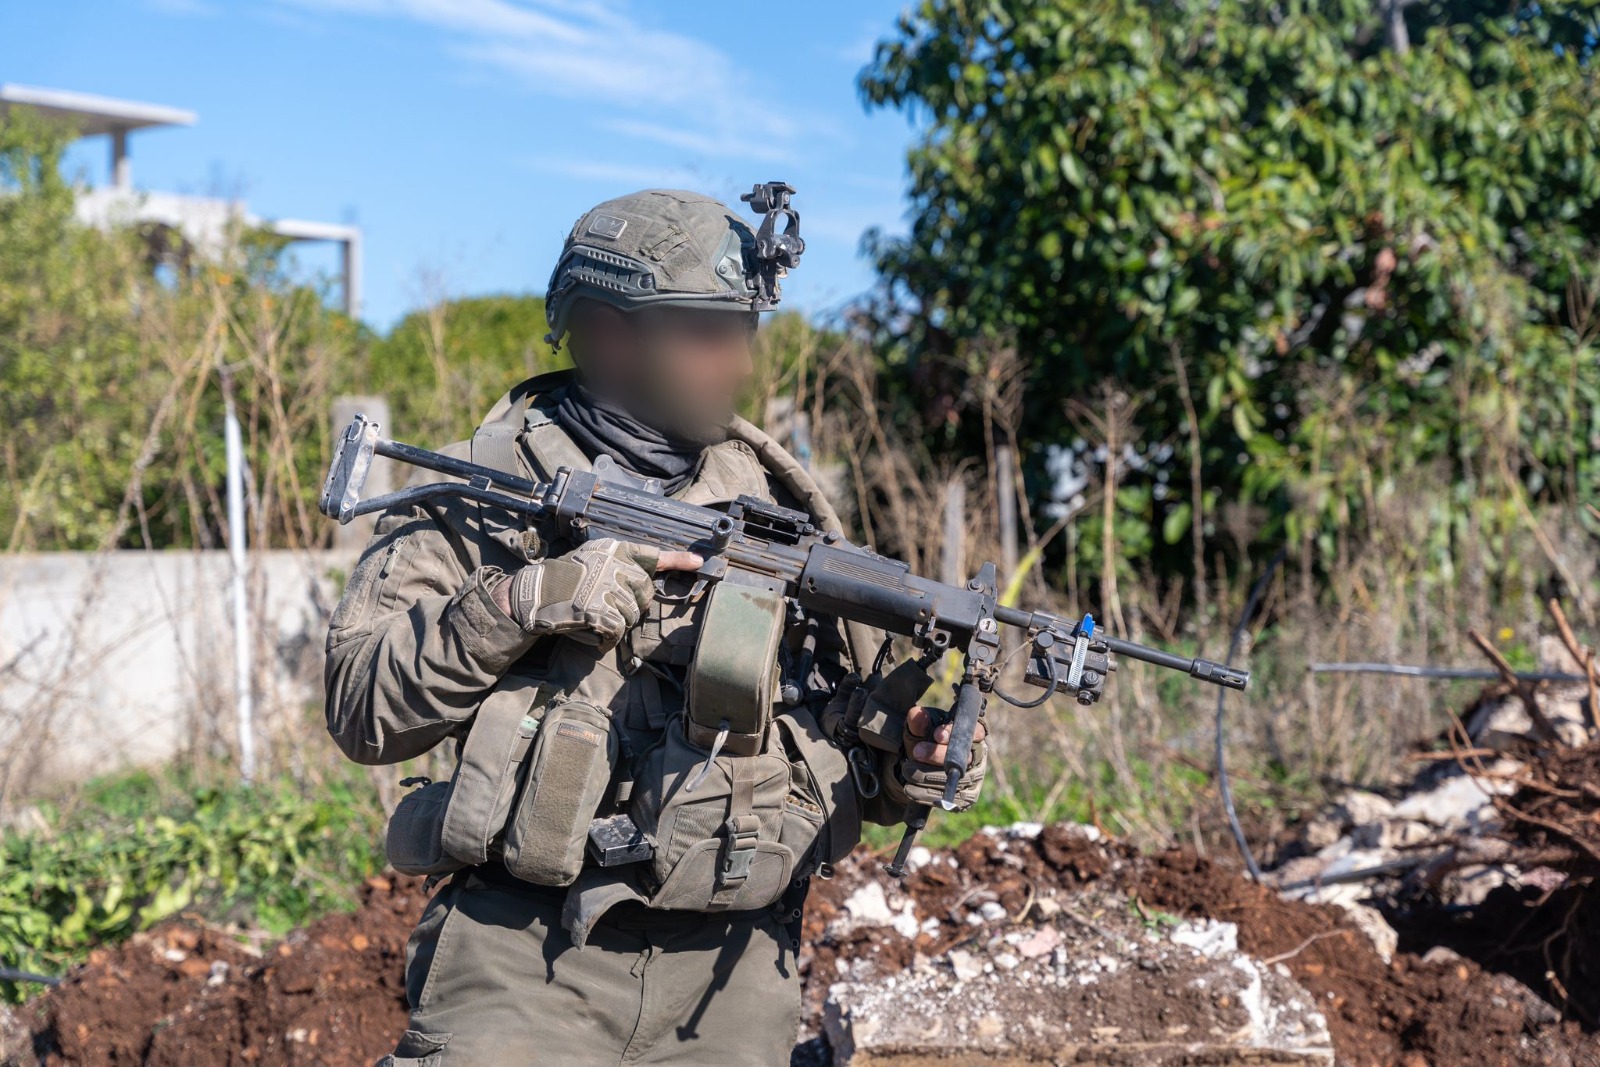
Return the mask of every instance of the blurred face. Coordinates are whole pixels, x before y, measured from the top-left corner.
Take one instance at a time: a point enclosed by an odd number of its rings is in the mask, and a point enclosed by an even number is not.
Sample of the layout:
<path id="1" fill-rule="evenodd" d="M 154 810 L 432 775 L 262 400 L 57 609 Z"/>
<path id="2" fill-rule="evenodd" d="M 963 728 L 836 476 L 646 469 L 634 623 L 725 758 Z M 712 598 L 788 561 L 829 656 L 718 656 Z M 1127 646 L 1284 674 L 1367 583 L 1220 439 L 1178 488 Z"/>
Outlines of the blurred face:
<path id="1" fill-rule="evenodd" d="M 758 316 L 753 312 L 675 308 L 664 306 L 624 314 L 607 306 L 584 318 L 584 334 L 574 348 L 586 385 L 655 429 L 686 441 L 707 444 L 722 440 L 740 394 L 753 374 L 753 346 Z"/>

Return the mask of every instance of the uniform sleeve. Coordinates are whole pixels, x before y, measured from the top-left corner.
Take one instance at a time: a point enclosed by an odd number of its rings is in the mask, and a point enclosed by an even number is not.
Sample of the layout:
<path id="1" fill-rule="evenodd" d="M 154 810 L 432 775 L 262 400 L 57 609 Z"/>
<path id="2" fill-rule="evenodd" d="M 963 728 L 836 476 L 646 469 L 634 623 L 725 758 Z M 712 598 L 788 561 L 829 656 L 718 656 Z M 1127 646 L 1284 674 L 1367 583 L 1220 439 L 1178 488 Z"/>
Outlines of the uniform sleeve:
<path id="1" fill-rule="evenodd" d="M 445 523 L 441 512 L 419 508 L 383 515 L 354 570 L 330 625 L 325 669 L 326 719 L 329 732 L 347 756 L 362 764 L 389 764 L 415 757 L 465 728 L 485 694 L 535 640 L 494 604 L 488 586 L 502 572 L 490 566 L 469 567 L 474 555 L 464 550 L 459 534 Z"/>

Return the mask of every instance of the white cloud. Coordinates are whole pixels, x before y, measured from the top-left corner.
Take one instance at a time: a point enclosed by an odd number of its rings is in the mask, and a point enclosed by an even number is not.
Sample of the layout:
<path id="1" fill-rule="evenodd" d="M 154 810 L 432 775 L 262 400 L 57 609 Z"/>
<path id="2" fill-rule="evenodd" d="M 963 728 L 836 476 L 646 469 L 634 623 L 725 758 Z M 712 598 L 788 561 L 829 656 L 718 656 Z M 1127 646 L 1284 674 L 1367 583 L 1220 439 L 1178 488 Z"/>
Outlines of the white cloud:
<path id="1" fill-rule="evenodd" d="M 780 160 L 788 157 L 783 146 L 804 133 L 815 134 L 822 124 L 778 107 L 727 54 L 705 41 L 645 24 L 630 13 L 624 0 L 378 0 L 278 0 L 303 9 L 360 16 L 398 18 L 437 28 L 452 36 L 445 49 L 468 64 L 510 76 L 538 93 L 572 99 L 599 101 L 621 114 L 602 123 L 616 133 L 682 148 L 701 156 Z"/>
<path id="2" fill-rule="evenodd" d="M 531 169 L 581 180 L 645 188 L 692 188 L 705 182 L 707 175 L 695 168 L 643 166 L 559 158 L 534 160 L 527 164 Z"/>
<path id="3" fill-rule="evenodd" d="M 725 133 L 705 133 L 649 121 L 630 119 L 604 121 L 603 127 L 623 135 L 685 149 L 700 155 L 721 157 L 738 156 L 745 159 L 778 162 L 792 162 L 796 157 L 787 139 L 776 139 L 770 142 L 752 143 L 737 136 L 731 138 Z"/>

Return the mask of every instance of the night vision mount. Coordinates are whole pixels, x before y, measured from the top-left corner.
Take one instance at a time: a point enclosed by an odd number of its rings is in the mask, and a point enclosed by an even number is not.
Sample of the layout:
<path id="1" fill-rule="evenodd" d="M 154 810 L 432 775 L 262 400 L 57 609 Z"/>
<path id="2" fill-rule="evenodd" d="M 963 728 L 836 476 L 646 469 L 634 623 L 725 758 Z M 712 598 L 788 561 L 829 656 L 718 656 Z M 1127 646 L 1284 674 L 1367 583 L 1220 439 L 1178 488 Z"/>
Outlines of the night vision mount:
<path id="1" fill-rule="evenodd" d="M 797 191 L 781 180 L 755 184 L 751 192 L 740 197 L 754 212 L 765 215 L 756 236 L 752 276 L 758 291 L 757 309 L 775 307 L 781 296 L 780 279 L 799 263 L 806 246 L 799 233 L 800 219 L 798 211 L 791 207 L 790 198 Z M 780 232 L 777 226 L 781 219 L 784 225 Z"/>

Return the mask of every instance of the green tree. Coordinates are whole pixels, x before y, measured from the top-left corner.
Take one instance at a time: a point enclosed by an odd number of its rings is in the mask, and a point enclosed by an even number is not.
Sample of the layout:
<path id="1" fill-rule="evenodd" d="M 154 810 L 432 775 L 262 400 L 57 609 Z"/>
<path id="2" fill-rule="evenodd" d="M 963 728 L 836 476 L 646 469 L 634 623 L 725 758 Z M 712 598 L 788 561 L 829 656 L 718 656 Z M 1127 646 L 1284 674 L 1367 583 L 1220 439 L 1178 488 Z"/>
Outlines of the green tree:
<path id="1" fill-rule="evenodd" d="M 0 120 L 0 422 L 0 542 L 9 551 L 221 544 L 223 511 L 222 376 L 233 382 L 254 476 L 254 540 L 259 544 L 315 544 L 328 534 L 313 505 L 327 457 L 327 398 L 361 384 L 366 336 L 362 327 L 327 307 L 320 292 L 293 277 L 280 239 L 242 231 L 220 257 L 200 258 L 170 234 L 129 227 L 106 232 L 76 222 L 74 192 L 59 171 L 66 133 L 14 110 Z"/>
<path id="2" fill-rule="evenodd" d="M 971 413 L 985 343 L 1014 343 L 1030 375 L 1019 436 L 1032 447 L 1032 485 L 1046 496 L 1045 448 L 1064 446 L 1092 469 L 1109 386 L 1130 396 L 1131 452 L 1119 453 L 1115 516 L 1158 534 L 1124 541 L 1124 566 L 1192 576 L 1221 552 L 1287 540 L 1310 568 L 1332 564 L 1343 539 L 1399 506 L 1415 511 L 1400 550 L 1447 559 L 1462 539 L 1506 532 L 1542 504 L 1574 505 L 1600 488 L 1600 376 L 1594 294 L 1600 286 L 1600 92 L 1592 62 L 1600 3 L 1546 5 L 1434 0 L 1405 7 L 1401 39 L 1371 0 L 1164 0 L 924 0 L 902 18 L 860 81 L 869 104 L 901 108 L 924 124 L 909 158 L 913 219 L 905 239 L 872 239 L 885 293 L 879 317 L 889 369 L 933 408 Z M 982 454 L 972 418 L 940 419 L 940 444 Z M 1224 536 L 1218 518 L 1229 502 L 1250 507 L 1245 545 Z M 1083 520 L 1082 562 L 1101 544 L 1097 518 Z"/>

